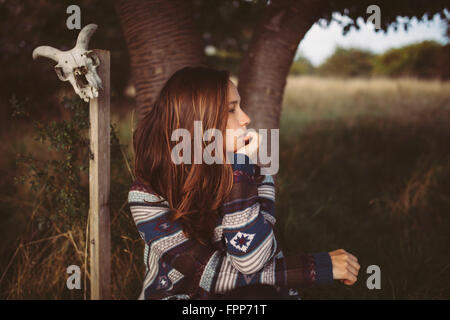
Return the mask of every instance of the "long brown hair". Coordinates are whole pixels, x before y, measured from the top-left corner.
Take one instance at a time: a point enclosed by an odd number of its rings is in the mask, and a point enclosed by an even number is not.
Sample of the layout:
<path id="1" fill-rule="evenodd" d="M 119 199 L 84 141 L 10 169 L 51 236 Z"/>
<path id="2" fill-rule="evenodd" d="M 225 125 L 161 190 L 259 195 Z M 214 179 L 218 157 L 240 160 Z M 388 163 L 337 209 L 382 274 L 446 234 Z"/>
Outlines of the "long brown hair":
<path id="1" fill-rule="evenodd" d="M 161 90 L 151 109 L 145 115 L 139 123 L 133 135 L 133 143 L 135 154 L 135 176 L 138 181 L 147 185 L 157 194 L 162 197 L 168 202 L 170 210 L 169 217 L 170 221 L 179 221 L 186 236 L 195 239 L 204 244 L 210 243 L 220 212 L 220 206 L 231 190 L 233 182 L 233 173 L 230 163 L 216 164 L 195 164 L 193 160 L 190 164 L 175 164 L 171 158 L 171 151 L 178 142 L 170 140 L 172 133 L 175 129 L 182 128 L 187 129 L 191 135 L 191 146 L 194 147 L 194 120 L 201 121 L 203 130 L 212 129 L 218 129 L 224 136 L 228 117 L 228 92 L 229 72 L 225 70 L 217 70 L 201 66 L 189 66 L 176 71 L 168 80 Z M 223 140 L 223 160 L 226 156 L 225 139 Z M 202 154 L 206 144 L 202 143 Z"/>

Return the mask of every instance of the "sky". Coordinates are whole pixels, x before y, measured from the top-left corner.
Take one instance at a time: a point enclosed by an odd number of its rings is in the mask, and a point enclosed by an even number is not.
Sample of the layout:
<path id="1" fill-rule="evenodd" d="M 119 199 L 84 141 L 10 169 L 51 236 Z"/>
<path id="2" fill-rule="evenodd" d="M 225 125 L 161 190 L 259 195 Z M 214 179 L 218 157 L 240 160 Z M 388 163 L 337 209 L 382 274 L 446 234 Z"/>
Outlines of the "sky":
<path id="1" fill-rule="evenodd" d="M 434 40 L 445 45 L 448 41 L 445 36 L 446 26 L 446 22 L 439 17 L 439 15 L 435 15 L 432 20 L 426 22 L 420 21 L 416 18 L 411 19 L 411 28 L 406 31 L 400 27 L 396 32 L 391 26 L 386 34 L 382 32 L 376 32 L 374 25 L 371 23 L 365 24 L 362 18 L 357 19 L 357 23 L 361 28 L 356 31 L 353 27 L 347 35 L 342 35 L 342 28 L 338 23 L 334 21 L 326 28 L 320 26 L 316 23 L 307 33 L 304 38 L 300 43 L 296 53 L 296 57 L 302 55 L 309 59 L 315 67 L 325 61 L 334 51 L 337 46 L 348 48 L 352 47 L 370 50 L 375 53 L 381 53 L 391 48 L 395 48 L 425 40 Z M 334 18 L 345 21 L 349 18 L 336 14 Z M 402 18 L 398 18 L 399 21 L 404 21 Z M 449 16 L 448 10 L 445 15 Z"/>

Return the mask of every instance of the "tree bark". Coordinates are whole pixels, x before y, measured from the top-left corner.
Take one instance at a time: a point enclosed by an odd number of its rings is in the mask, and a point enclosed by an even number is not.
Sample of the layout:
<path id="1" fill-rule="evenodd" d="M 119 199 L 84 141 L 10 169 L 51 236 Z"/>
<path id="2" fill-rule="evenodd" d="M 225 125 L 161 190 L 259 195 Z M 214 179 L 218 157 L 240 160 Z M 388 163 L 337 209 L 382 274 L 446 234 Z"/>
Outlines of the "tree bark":
<path id="1" fill-rule="evenodd" d="M 142 118 L 145 112 L 149 110 L 157 95 L 168 78 L 177 70 L 187 65 L 205 65 L 205 56 L 202 44 L 201 35 L 193 20 L 191 1 L 187 0 L 151 0 L 147 1 L 137 0 L 116 0 L 114 4 L 119 19 L 129 52 L 132 76 L 136 91 L 136 105 L 138 122 Z"/>
<path id="2" fill-rule="evenodd" d="M 264 128 L 269 129 L 279 128 L 282 100 L 287 76 L 299 43 L 306 33 L 319 18 L 325 4 L 323 1 L 300 0 L 272 0 L 257 25 L 249 48 L 242 61 L 239 76 L 238 88 L 242 101 L 242 107 L 249 115 L 252 120 L 249 126 L 256 129 Z"/>
<path id="3" fill-rule="evenodd" d="M 279 149 L 272 147 L 272 133 L 270 129 L 279 129 L 282 103 L 287 76 L 300 41 L 311 27 L 320 17 L 326 4 L 326 1 L 312 0 L 272 0 L 257 24 L 248 50 L 244 56 L 239 73 L 238 91 L 241 97 L 242 107 L 252 120 L 248 127 L 256 129 L 269 129 L 267 133 L 267 152 L 272 159 L 269 165 L 261 165 L 274 168 L 279 155 Z M 276 185 L 278 173 L 272 174 Z"/>

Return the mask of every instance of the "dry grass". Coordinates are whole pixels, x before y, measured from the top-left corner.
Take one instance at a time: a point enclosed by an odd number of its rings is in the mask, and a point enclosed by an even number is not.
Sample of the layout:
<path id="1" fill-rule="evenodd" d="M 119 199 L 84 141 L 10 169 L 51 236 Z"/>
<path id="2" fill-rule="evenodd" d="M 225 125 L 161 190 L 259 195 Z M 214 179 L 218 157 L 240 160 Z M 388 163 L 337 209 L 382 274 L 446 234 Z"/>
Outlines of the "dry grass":
<path id="1" fill-rule="evenodd" d="M 441 299 L 450 297 L 450 279 L 447 275 L 450 235 L 450 144 L 450 82 L 424 81 L 413 79 L 346 79 L 324 79 L 313 77 L 289 78 L 283 108 L 280 132 L 280 165 L 277 208 L 281 242 L 286 251 L 320 251 L 344 248 L 356 255 L 361 263 L 360 279 L 354 287 L 336 286 L 321 289 L 303 290 L 304 298 L 346 298 L 363 299 L 422 298 Z M 382 290 L 367 290 L 365 268 L 373 263 L 381 267 Z"/>
<path id="2" fill-rule="evenodd" d="M 450 82 L 441 82 L 437 80 L 428 81 L 406 78 L 396 80 L 379 78 L 371 79 L 354 79 L 324 78 L 309 76 L 303 77 L 289 77 L 287 83 L 283 106 L 286 120 L 291 115 L 298 119 L 299 115 L 306 121 L 325 119 L 343 118 L 351 125 L 360 115 L 388 117 L 394 117 L 398 120 L 408 122 L 434 120 L 440 116 L 433 112 L 441 112 L 443 116 L 449 116 Z"/>

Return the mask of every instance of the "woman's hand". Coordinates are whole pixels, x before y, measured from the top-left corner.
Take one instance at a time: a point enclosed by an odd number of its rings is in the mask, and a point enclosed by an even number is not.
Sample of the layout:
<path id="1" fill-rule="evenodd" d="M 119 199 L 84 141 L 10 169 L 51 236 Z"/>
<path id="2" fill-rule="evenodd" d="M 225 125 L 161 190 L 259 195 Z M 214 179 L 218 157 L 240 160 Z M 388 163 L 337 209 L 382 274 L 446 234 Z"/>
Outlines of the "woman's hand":
<path id="1" fill-rule="evenodd" d="M 357 277 L 360 267 L 357 258 L 343 249 L 339 249 L 334 251 L 329 252 L 330 257 L 331 257 L 333 273 L 333 279 L 338 280 L 347 285 L 353 285 L 357 281 Z"/>
<path id="2" fill-rule="evenodd" d="M 238 150 L 237 149 L 236 153 L 246 154 L 249 157 L 253 164 L 257 164 L 257 157 L 258 151 L 262 141 L 261 140 L 258 133 L 254 131 L 249 131 L 247 136 L 245 140 L 249 139 L 249 142 Z"/>

